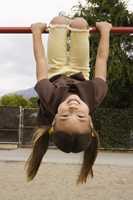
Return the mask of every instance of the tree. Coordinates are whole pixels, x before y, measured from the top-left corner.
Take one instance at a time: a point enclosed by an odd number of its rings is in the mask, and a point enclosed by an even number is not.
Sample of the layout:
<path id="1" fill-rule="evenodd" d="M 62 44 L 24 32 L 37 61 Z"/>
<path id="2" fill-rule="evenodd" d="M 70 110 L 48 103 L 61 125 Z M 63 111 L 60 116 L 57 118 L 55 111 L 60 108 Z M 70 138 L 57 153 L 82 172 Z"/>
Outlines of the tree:
<path id="1" fill-rule="evenodd" d="M 108 76 L 109 90 L 108 95 L 103 105 L 109 107 L 115 107 L 120 108 L 133 106 L 133 91 L 133 76 L 133 34 L 111 34 L 111 43 L 109 60 L 108 65 Z M 107 21 L 111 22 L 115 26 L 132 26 L 133 22 L 133 13 L 129 13 L 126 3 L 124 1 L 116 0 L 86 0 L 86 5 L 83 7 L 80 3 L 73 8 L 74 12 L 74 16 L 80 16 L 86 19 L 91 26 L 95 26 L 96 21 Z M 91 56 L 91 60 L 90 64 L 92 75 L 93 71 L 93 67 L 95 62 L 96 54 L 98 43 L 99 34 L 93 34 L 90 40 L 91 48 L 90 52 Z"/>
<path id="2" fill-rule="evenodd" d="M 31 107 L 31 105 L 30 101 L 26 99 L 22 96 L 17 95 L 13 94 L 11 95 L 5 95 L 1 98 L 0 103 L 0 105 L 5 106 L 18 106 L 27 107 Z"/>
<path id="3" fill-rule="evenodd" d="M 31 107 L 35 108 L 38 107 L 38 102 L 37 104 L 38 100 L 38 97 L 31 97 L 29 100 L 31 104 Z"/>

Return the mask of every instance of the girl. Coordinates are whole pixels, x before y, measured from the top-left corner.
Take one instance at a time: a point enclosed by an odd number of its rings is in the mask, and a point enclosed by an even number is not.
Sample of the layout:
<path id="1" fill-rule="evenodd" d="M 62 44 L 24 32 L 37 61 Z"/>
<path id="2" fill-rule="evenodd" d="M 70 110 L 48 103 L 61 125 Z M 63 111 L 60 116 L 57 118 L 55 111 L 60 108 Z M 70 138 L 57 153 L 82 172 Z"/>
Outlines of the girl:
<path id="1" fill-rule="evenodd" d="M 51 134 L 54 144 L 61 150 L 67 153 L 71 152 L 76 153 L 84 151 L 83 163 L 81 169 L 77 182 L 78 183 L 85 183 L 89 174 L 93 177 L 93 172 L 92 168 L 97 155 L 98 141 L 98 137 L 94 129 L 91 116 L 95 109 L 103 100 L 107 92 L 106 74 L 107 68 L 107 63 L 109 51 L 109 39 L 110 31 L 112 27 L 110 23 L 104 22 L 99 22 L 95 24 L 100 33 L 100 40 L 96 60 L 94 78 L 89 81 L 89 42 L 88 38 L 89 34 L 87 22 L 82 18 L 77 18 L 70 20 L 62 16 L 54 17 L 50 24 L 49 28 L 48 49 L 48 61 L 46 58 L 41 36 L 42 32 L 47 29 L 47 25 L 42 23 L 37 23 L 32 25 L 33 47 L 36 64 L 36 70 L 37 84 L 35 85 L 35 89 L 38 94 L 39 98 L 38 128 L 34 135 L 33 142 L 33 150 L 27 162 L 27 175 L 29 180 L 32 180 L 35 176 L 40 165 L 42 159 L 48 148 L 49 140 L 49 135 Z M 70 41 L 70 48 L 68 53 L 68 34 Z"/>

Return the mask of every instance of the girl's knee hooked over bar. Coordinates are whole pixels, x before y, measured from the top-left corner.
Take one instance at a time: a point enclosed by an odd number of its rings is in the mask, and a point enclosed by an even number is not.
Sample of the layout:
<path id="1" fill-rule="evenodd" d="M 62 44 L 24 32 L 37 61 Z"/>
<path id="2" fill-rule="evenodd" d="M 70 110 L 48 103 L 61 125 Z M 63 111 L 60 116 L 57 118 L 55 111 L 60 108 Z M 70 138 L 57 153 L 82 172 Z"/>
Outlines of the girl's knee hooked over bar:
<path id="1" fill-rule="evenodd" d="M 87 29 L 88 28 L 88 24 L 86 20 L 84 18 L 78 17 L 76 18 L 75 18 L 71 21 L 70 26 L 72 28 L 83 29 Z"/>
<path id="2" fill-rule="evenodd" d="M 58 24 L 61 25 L 65 25 L 63 24 L 67 25 L 68 23 L 68 19 L 66 17 L 62 16 L 57 16 L 55 17 L 51 20 L 50 24 L 54 25 Z"/>

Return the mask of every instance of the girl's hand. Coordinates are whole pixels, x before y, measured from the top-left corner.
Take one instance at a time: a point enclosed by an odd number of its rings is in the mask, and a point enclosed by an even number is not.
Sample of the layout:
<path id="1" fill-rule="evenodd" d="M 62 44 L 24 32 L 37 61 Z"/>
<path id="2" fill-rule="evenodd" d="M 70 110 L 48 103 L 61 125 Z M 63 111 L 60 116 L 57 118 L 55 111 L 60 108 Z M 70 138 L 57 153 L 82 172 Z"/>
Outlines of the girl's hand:
<path id="1" fill-rule="evenodd" d="M 45 23 L 35 23 L 31 25 L 32 34 L 34 32 L 40 32 L 41 33 L 47 30 L 47 24 Z"/>
<path id="2" fill-rule="evenodd" d="M 108 22 L 104 21 L 105 22 L 96 22 L 96 27 L 100 32 L 104 32 L 102 31 L 106 32 L 111 30 L 112 28 L 112 24 Z"/>

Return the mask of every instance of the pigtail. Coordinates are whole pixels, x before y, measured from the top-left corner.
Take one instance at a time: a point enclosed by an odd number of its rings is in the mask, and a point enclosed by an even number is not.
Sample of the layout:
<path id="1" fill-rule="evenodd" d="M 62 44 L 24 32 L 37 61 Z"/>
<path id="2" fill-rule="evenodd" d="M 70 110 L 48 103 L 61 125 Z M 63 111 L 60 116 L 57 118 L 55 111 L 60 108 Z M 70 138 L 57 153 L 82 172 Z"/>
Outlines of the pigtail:
<path id="1" fill-rule="evenodd" d="M 30 181 L 34 178 L 37 173 L 38 170 L 41 163 L 42 159 L 48 148 L 49 140 L 49 127 L 40 127 L 42 128 L 38 128 L 35 132 L 33 136 L 32 142 L 33 144 L 33 148 L 31 153 L 26 163 L 27 180 Z"/>
<path id="2" fill-rule="evenodd" d="M 81 183 L 83 183 L 81 184 L 86 183 L 87 177 L 90 173 L 91 177 L 93 177 L 93 170 L 92 168 L 96 159 L 98 150 L 99 140 L 98 136 L 95 130 L 93 128 L 91 134 L 90 142 L 87 149 L 84 152 L 83 163 L 81 169 L 80 174 L 77 181 L 77 184 Z"/>

